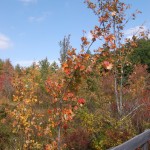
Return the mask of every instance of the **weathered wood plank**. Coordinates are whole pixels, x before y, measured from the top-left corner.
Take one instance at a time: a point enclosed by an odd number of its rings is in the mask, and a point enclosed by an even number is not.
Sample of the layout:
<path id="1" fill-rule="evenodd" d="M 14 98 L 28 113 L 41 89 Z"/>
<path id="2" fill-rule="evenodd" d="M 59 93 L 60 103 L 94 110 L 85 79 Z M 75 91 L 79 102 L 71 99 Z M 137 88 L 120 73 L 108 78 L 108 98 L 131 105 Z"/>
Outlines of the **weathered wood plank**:
<path id="1" fill-rule="evenodd" d="M 145 144 L 149 141 L 150 141 L 150 129 L 148 130 L 147 130 L 144 132 L 138 135 L 122 144 L 116 147 L 109 149 L 110 150 L 134 150 L 139 147 L 140 147 Z"/>

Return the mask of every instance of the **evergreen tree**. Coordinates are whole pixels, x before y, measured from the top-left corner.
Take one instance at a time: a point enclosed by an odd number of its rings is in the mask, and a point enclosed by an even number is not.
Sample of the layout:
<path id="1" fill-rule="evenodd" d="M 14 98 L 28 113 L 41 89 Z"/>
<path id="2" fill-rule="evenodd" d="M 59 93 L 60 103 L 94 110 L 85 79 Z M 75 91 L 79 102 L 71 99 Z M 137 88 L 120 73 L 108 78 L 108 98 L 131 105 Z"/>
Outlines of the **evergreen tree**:
<path id="1" fill-rule="evenodd" d="M 21 74 L 21 67 L 18 63 L 15 67 L 15 71 L 19 74 Z"/>
<path id="2" fill-rule="evenodd" d="M 59 69 L 59 68 L 56 62 L 55 61 L 50 65 L 50 69 L 53 73 L 54 72 Z"/>
<path id="3" fill-rule="evenodd" d="M 70 35 L 68 35 L 68 37 L 65 36 L 62 41 L 59 42 L 60 48 L 60 62 L 62 65 L 63 61 L 64 63 L 67 57 L 67 52 L 70 48 L 71 50 L 70 41 Z"/>
<path id="4" fill-rule="evenodd" d="M 44 59 L 40 61 L 39 62 L 40 69 L 41 79 L 43 82 L 46 80 L 49 73 L 50 63 L 49 63 L 47 58 Z"/>

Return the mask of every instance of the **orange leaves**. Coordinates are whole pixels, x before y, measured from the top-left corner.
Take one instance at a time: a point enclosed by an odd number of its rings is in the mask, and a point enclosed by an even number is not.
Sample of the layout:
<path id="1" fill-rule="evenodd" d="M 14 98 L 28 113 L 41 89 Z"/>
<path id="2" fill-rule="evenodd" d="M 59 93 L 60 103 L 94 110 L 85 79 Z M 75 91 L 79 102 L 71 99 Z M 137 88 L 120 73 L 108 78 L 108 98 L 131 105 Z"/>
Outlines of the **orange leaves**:
<path id="1" fill-rule="evenodd" d="M 101 27 L 95 26 L 94 30 L 91 30 L 90 32 L 92 36 L 92 40 L 93 42 L 96 41 L 97 38 L 101 38 L 102 34 L 102 30 L 99 28 Z"/>
<path id="2" fill-rule="evenodd" d="M 87 38 L 83 36 L 81 39 L 83 45 L 87 46 L 90 42 L 87 41 Z"/>
<path id="3" fill-rule="evenodd" d="M 84 53 L 78 54 L 78 56 L 75 52 L 75 49 L 71 50 L 73 51 L 69 51 L 69 55 L 67 59 L 62 65 L 62 69 L 65 74 L 67 77 L 67 78 L 71 78 L 75 71 L 79 72 L 80 73 L 84 71 L 85 69 L 86 71 L 86 64 L 90 58 L 90 54 Z"/>
<path id="4" fill-rule="evenodd" d="M 64 109 L 63 112 L 64 115 L 63 116 L 64 120 L 67 121 L 71 121 L 73 118 L 74 114 L 72 110 L 70 109 Z"/>
<path id="5" fill-rule="evenodd" d="M 90 56 L 90 54 L 84 53 L 86 54 L 82 54 L 82 58 L 83 57 L 85 61 L 89 60 Z"/>
<path id="6" fill-rule="evenodd" d="M 86 67 L 85 66 L 80 64 L 81 63 L 77 63 L 74 67 L 75 70 L 80 70 L 81 71 L 85 70 Z"/>
<path id="7" fill-rule="evenodd" d="M 68 50 L 67 53 L 70 57 L 71 56 L 76 55 L 75 51 L 77 50 L 74 48 L 71 49 L 73 50 Z"/>
<path id="8" fill-rule="evenodd" d="M 109 34 L 109 35 L 104 37 L 106 43 L 109 45 L 110 49 L 116 49 L 116 43 L 115 45 L 116 41 L 115 43 L 116 38 L 113 34 Z"/>
<path id="9" fill-rule="evenodd" d="M 99 18 L 99 22 L 106 22 L 107 21 L 109 17 L 108 13 L 106 13 L 105 16 L 102 16 Z"/>
<path id="10" fill-rule="evenodd" d="M 49 78 L 46 82 L 46 90 L 47 88 L 48 92 L 51 92 L 55 90 L 61 90 L 61 89 L 63 85 L 63 79 L 62 81 L 58 83 L 57 81 L 53 81 Z"/>
<path id="11" fill-rule="evenodd" d="M 75 96 L 74 93 L 70 92 L 67 93 L 66 92 L 63 98 L 64 101 L 66 101 L 70 99 L 71 100 L 73 100 Z"/>
<path id="12" fill-rule="evenodd" d="M 87 3 L 89 8 L 94 9 L 96 8 L 96 4 L 93 3 L 89 0 L 85 0 L 85 3 Z"/>
<path id="13" fill-rule="evenodd" d="M 64 69 L 68 67 L 68 64 L 66 62 L 62 64 L 62 68 Z"/>
<path id="14" fill-rule="evenodd" d="M 114 43 L 112 42 L 116 39 L 114 35 L 112 34 L 109 35 L 105 37 L 105 41 L 107 42 Z"/>
<path id="15" fill-rule="evenodd" d="M 89 4 L 89 8 L 94 9 L 96 8 L 96 5 L 90 2 Z"/>

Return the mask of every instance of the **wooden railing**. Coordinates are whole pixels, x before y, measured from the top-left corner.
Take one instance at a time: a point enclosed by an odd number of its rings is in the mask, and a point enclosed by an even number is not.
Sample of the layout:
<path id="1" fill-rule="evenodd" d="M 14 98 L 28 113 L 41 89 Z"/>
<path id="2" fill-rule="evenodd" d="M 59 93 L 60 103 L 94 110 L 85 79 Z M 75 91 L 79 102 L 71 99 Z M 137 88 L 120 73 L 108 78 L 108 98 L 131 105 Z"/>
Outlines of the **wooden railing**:
<path id="1" fill-rule="evenodd" d="M 150 150 L 150 142 L 149 144 L 150 140 L 150 129 L 146 130 L 142 133 L 138 135 L 124 143 L 116 147 L 109 149 L 110 150 L 135 150 L 139 148 L 141 150 Z"/>

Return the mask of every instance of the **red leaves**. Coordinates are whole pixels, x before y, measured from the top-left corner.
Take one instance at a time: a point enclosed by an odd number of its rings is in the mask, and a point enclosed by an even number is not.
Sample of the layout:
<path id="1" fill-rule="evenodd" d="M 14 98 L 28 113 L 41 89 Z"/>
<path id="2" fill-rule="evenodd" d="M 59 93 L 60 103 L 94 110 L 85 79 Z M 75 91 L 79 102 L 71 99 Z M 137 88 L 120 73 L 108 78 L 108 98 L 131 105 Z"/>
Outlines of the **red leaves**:
<path id="1" fill-rule="evenodd" d="M 64 101 L 66 101 L 70 99 L 73 100 L 75 96 L 74 93 L 70 92 L 69 92 L 65 94 L 63 98 Z"/>
<path id="2" fill-rule="evenodd" d="M 63 127 L 64 130 L 67 130 L 68 126 L 67 124 L 64 124 Z"/>
<path id="3" fill-rule="evenodd" d="M 48 110 L 48 113 L 51 114 L 52 114 L 53 111 L 52 110 Z"/>
<path id="4" fill-rule="evenodd" d="M 85 99 L 83 98 L 79 98 L 78 101 L 79 104 L 85 104 Z"/>

